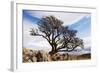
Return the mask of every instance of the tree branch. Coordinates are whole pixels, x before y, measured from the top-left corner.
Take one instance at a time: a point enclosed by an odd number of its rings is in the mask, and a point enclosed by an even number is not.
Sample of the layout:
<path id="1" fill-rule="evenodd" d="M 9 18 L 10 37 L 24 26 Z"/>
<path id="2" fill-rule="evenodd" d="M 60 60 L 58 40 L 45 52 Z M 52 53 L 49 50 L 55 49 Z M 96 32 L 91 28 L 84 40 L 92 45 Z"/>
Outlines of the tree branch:
<path id="1" fill-rule="evenodd" d="M 65 50 L 57 50 L 60 52 L 66 52 L 64 51 L 69 52 L 70 52 L 74 50 L 78 45 L 76 45 L 76 46 L 69 50 L 68 51 L 69 48 Z"/>

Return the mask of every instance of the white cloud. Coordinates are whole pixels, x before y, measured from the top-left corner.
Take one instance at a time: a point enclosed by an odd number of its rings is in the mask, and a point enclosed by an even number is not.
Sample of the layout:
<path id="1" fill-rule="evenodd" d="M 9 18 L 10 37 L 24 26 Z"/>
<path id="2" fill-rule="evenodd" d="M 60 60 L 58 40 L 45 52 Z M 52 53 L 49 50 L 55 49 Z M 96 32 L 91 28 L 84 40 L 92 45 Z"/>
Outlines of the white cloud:
<path id="1" fill-rule="evenodd" d="M 35 24 L 33 24 L 26 20 L 24 20 L 23 23 L 23 47 L 25 48 L 38 49 L 45 49 L 46 50 L 51 48 L 51 47 L 47 41 L 42 37 L 38 36 L 31 36 L 29 31 L 30 31 L 32 27 L 33 29 L 33 27 L 37 29 L 39 27 Z"/>
<path id="2" fill-rule="evenodd" d="M 84 47 L 87 48 L 91 47 L 91 37 L 85 37 L 83 38 L 82 38 L 84 42 Z"/>

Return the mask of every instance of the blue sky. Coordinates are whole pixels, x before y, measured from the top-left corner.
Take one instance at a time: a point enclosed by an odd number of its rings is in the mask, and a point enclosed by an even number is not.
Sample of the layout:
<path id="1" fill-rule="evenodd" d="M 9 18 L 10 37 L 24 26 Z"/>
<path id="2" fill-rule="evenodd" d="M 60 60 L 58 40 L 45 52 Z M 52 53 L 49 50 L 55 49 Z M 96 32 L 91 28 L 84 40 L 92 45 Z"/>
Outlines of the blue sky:
<path id="1" fill-rule="evenodd" d="M 30 15 L 29 11 L 25 10 L 23 10 L 23 20 L 25 20 L 25 19 L 31 22 L 32 23 L 36 23 L 41 19 L 34 16 Z"/>
<path id="2" fill-rule="evenodd" d="M 76 36 L 83 37 L 90 36 L 91 34 L 91 16 L 86 17 L 88 16 L 86 16 L 84 17 L 77 22 L 70 25 L 69 27 L 78 31 L 78 35 Z"/>
<path id="3" fill-rule="evenodd" d="M 31 27 L 37 27 L 37 22 L 44 16 L 53 15 L 64 22 L 63 26 L 69 26 L 70 29 L 74 29 L 78 31 L 77 36 L 81 38 L 85 39 L 86 43 L 88 42 L 89 46 L 90 44 L 91 30 L 91 14 L 87 13 L 78 13 L 64 12 L 65 13 L 61 12 L 53 12 L 39 11 L 25 10 L 23 10 L 23 22 L 24 28 L 23 26 L 24 32 L 23 30 L 24 34 L 24 37 L 23 35 L 24 41 L 24 43 L 26 43 L 25 45 L 29 44 L 30 42 L 32 43 L 34 43 L 34 41 L 29 41 L 33 38 L 34 38 L 36 37 L 32 37 L 29 35 L 29 31 Z M 38 42 L 42 42 L 40 41 L 38 40 Z M 29 43 L 28 43 L 25 42 L 29 42 Z"/>

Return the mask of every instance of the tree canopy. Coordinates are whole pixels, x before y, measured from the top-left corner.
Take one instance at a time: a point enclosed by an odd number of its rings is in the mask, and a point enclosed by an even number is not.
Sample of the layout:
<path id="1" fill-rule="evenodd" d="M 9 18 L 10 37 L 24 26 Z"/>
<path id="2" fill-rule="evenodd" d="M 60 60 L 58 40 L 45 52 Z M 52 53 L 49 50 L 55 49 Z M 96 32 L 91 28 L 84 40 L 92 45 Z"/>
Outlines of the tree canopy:
<path id="1" fill-rule="evenodd" d="M 38 23 L 38 29 L 31 28 L 33 29 L 30 31 L 32 36 L 41 36 L 46 39 L 52 48 L 52 50 L 48 53 L 52 55 L 58 52 L 63 52 L 61 51 L 65 52 L 68 51 L 66 52 L 71 52 L 72 51 L 76 48 L 79 47 L 83 48 L 84 47 L 83 42 L 84 41 L 76 36 L 76 35 L 78 31 L 77 30 L 69 29 L 69 27 L 67 26 L 63 26 L 63 21 L 62 21 L 59 19 L 53 16 L 46 16 L 42 18 L 41 19 Z"/>

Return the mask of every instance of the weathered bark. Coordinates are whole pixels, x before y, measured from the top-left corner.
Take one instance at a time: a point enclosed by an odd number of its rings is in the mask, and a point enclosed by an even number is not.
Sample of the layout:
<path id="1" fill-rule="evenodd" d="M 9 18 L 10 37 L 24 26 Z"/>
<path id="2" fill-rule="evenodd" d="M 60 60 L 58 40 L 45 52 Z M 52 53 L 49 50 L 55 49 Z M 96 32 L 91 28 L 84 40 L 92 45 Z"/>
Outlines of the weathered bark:
<path id="1" fill-rule="evenodd" d="M 55 50 L 52 50 L 48 53 L 51 55 L 53 55 L 57 53 L 59 51 Z"/>
<path id="2" fill-rule="evenodd" d="M 52 46 L 52 50 L 48 53 L 51 55 L 53 55 L 58 52 L 57 47 L 54 43 Z"/>

